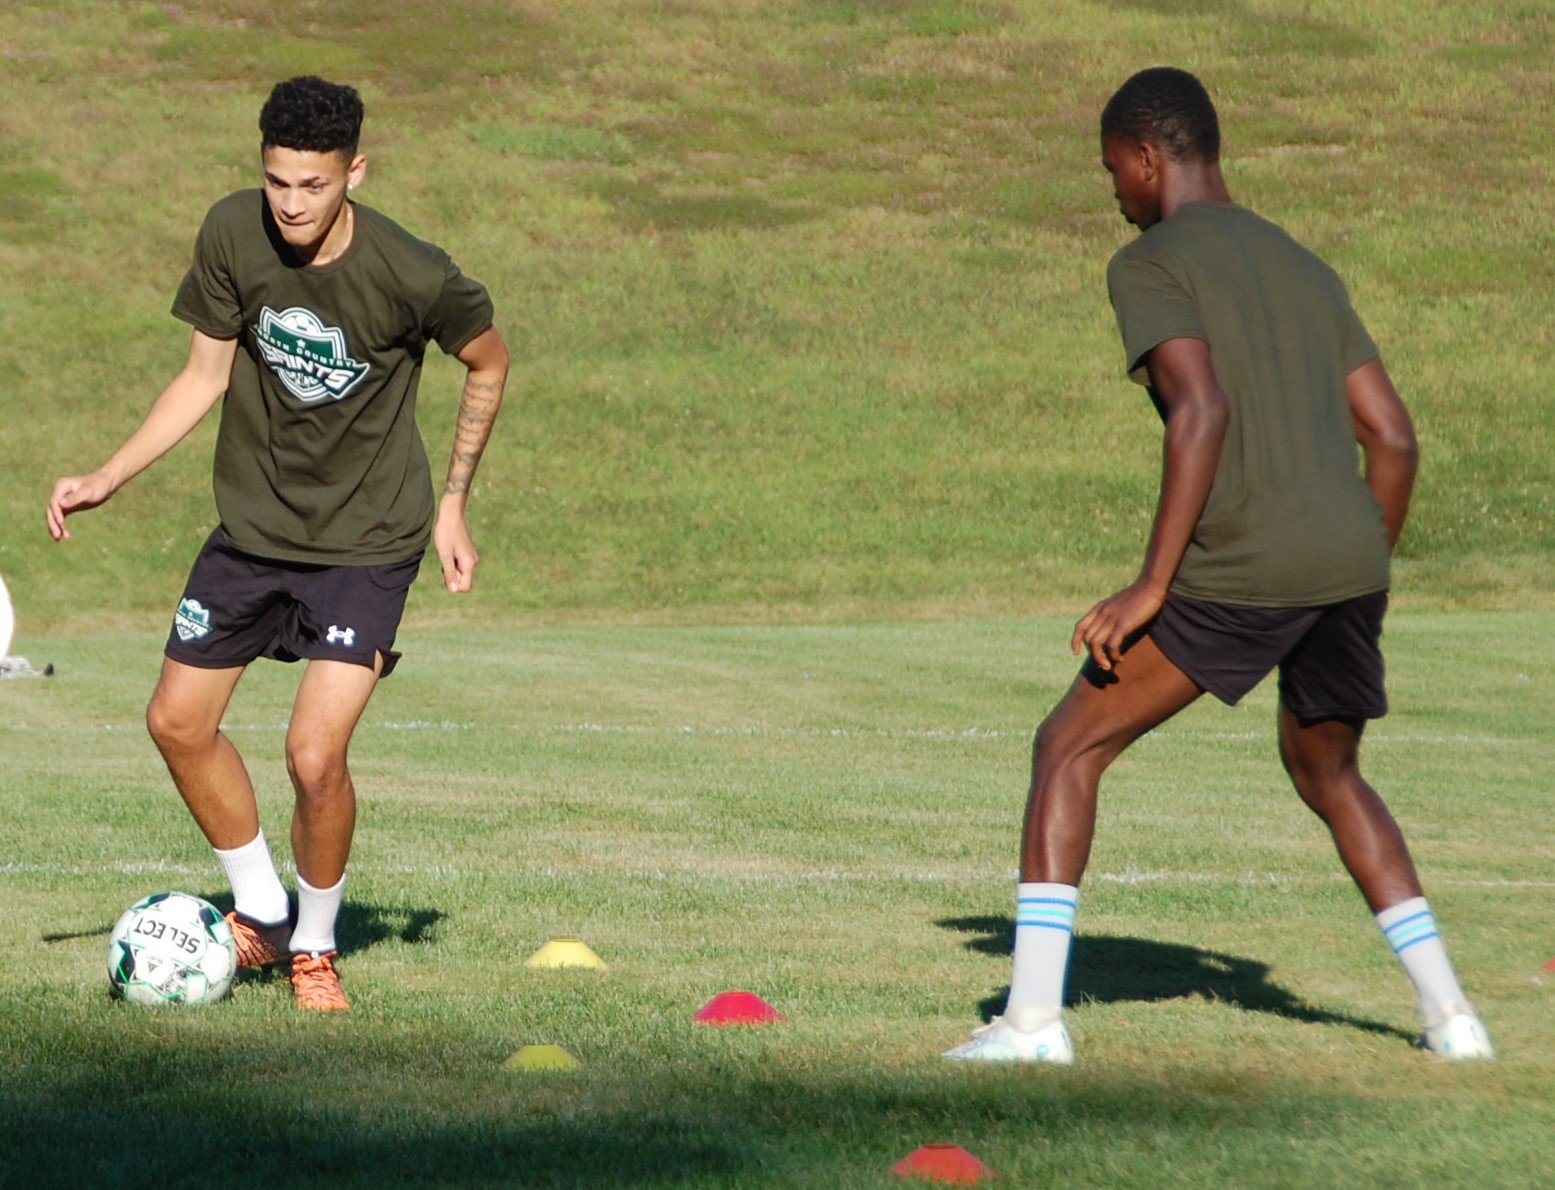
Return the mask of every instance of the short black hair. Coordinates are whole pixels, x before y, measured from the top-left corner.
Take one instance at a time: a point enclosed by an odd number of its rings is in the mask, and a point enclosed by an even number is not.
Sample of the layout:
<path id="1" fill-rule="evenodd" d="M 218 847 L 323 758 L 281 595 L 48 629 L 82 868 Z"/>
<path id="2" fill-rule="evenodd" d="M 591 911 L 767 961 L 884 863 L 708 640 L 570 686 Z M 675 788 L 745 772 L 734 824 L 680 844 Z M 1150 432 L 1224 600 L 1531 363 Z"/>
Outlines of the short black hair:
<path id="1" fill-rule="evenodd" d="M 275 84 L 259 116 L 262 147 L 286 148 L 301 151 L 334 152 L 353 157 L 358 145 L 364 110 L 360 96 L 353 87 L 328 82 L 315 76 L 299 76 Z"/>
<path id="2" fill-rule="evenodd" d="M 1101 134 L 1103 141 L 1118 135 L 1136 142 L 1152 141 L 1160 146 L 1173 161 L 1195 157 L 1211 164 L 1219 159 L 1220 145 L 1219 123 L 1215 108 L 1203 84 L 1192 73 L 1172 67 L 1154 67 L 1140 71 L 1127 80 L 1109 100 L 1101 115 Z"/>

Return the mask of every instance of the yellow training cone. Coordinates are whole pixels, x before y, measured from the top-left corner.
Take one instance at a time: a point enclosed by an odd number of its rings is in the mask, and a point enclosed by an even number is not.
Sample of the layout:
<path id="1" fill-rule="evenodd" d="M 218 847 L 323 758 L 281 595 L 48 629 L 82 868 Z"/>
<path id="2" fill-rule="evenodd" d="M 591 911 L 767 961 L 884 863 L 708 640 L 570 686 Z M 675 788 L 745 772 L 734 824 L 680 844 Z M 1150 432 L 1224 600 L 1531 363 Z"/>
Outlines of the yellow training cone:
<path id="1" fill-rule="evenodd" d="M 606 971 L 606 965 L 588 945 L 580 940 L 571 938 L 556 938 L 548 941 L 524 962 L 525 967 L 552 969 L 574 967 Z"/>
<path id="2" fill-rule="evenodd" d="M 573 1070 L 579 1068 L 580 1062 L 561 1046 L 550 1044 L 532 1044 L 521 1047 L 505 1064 L 506 1069 L 518 1071 L 542 1071 Z"/>

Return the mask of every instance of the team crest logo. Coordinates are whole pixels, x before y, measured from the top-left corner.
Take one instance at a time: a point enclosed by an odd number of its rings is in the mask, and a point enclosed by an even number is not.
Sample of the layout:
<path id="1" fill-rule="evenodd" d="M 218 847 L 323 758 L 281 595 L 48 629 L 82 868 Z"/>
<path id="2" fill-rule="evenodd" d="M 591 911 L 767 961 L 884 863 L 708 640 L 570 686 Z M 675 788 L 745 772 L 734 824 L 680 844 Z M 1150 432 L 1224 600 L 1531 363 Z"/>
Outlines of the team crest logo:
<path id="1" fill-rule="evenodd" d="M 187 642 L 205 637 L 211 630 L 210 612 L 196 599 L 186 598 L 178 605 L 174 622 L 176 633 L 181 641 Z"/>
<path id="2" fill-rule="evenodd" d="M 267 306 L 262 309 L 258 325 L 253 328 L 257 344 L 265 362 L 290 392 L 303 402 L 309 404 L 328 399 L 338 400 L 346 396 L 370 370 L 370 365 L 351 359 L 343 332 L 340 328 L 328 327 L 309 309 L 292 307 L 278 313 Z"/>

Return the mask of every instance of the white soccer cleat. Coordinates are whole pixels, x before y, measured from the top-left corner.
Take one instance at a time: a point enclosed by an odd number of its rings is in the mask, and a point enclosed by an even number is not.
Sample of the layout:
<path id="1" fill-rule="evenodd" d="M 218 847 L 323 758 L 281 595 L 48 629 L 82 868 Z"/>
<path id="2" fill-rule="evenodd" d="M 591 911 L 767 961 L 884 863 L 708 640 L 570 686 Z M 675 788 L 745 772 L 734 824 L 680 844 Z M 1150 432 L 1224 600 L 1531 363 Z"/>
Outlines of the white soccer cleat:
<path id="1" fill-rule="evenodd" d="M 1494 1051 L 1487 1032 L 1471 1006 L 1464 1004 L 1443 1005 L 1443 1017 L 1437 1025 L 1427 1027 L 1424 1043 L 1425 1048 L 1445 1059 L 1453 1061 L 1488 1060 L 1495 1058 Z"/>
<path id="2" fill-rule="evenodd" d="M 1072 1040 L 1062 1020 L 1043 1010 L 1018 1009 L 1003 1016 L 996 1016 L 986 1025 L 975 1030 L 971 1039 L 942 1053 L 942 1057 L 953 1060 L 987 1062 L 1033 1062 L 1072 1066 L 1074 1059 Z"/>

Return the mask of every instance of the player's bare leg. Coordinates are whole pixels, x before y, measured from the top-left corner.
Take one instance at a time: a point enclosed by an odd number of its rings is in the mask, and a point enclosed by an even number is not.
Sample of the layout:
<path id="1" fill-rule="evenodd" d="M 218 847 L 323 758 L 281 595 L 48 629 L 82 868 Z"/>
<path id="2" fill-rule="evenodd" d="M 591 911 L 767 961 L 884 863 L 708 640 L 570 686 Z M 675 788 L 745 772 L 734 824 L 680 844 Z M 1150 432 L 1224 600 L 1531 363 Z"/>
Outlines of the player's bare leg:
<path id="1" fill-rule="evenodd" d="M 1022 838 L 1021 879 L 1078 885 L 1088 860 L 1094 831 L 1099 782 L 1104 771 L 1130 743 L 1192 703 L 1203 692 L 1162 654 L 1148 637 L 1143 637 L 1119 661 L 1110 679 L 1088 664 L 1038 730 L 1034 744 L 1032 775 Z"/>
<path id="2" fill-rule="evenodd" d="M 168 658 L 147 709 L 147 727 L 165 761 L 180 795 L 213 848 L 233 890 L 235 907 L 228 917 L 241 967 L 272 967 L 287 958 L 289 902 L 260 827 L 256 798 L 246 766 L 228 737 L 220 729 L 222 718 L 245 667 L 210 669 L 190 666 Z"/>
<path id="3" fill-rule="evenodd" d="M 221 721 L 244 668 L 202 669 L 164 658 L 160 679 L 147 708 L 147 728 L 163 757 L 179 793 L 211 845 L 219 849 L 237 848 L 255 838 L 259 830 L 258 810 L 251 780 L 244 764 L 229 738 L 220 730 Z"/>
<path id="4" fill-rule="evenodd" d="M 1094 833 L 1099 784 L 1105 770 L 1129 744 L 1194 701 L 1203 692 L 1145 636 L 1120 658 L 1110 676 L 1087 664 L 1035 735 L 1031 784 L 1024 823 L 1011 987 L 1004 1015 L 943 1056 L 961 1060 L 1072 1062 L 1074 1051 L 1060 1015 L 1080 879 L 1087 864 Z"/>
<path id="5" fill-rule="evenodd" d="M 1488 1035 L 1458 982 L 1429 905 L 1424 896 L 1403 834 L 1378 794 L 1361 776 L 1358 759 L 1362 725 L 1348 720 L 1326 720 L 1305 724 L 1283 704 L 1279 713 L 1280 756 L 1301 798 L 1328 826 L 1343 863 L 1369 904 L 1383 933 L 1414 984 L 1426 1028 L 1425 1045 L 1434 1052 L 1453 1060 L 1492 1058 L 1494 1053 Z"/>
<path id="6" fill-rule="evenodd" d="M 1278 724 L 1281 759 L 1303 801 L 1329 827 L 1341 859 L 1374 913 L 1423 894 L 1404 836 L 1380 797 L 1361 775 L 1358 760 L 1361 724 L 1344 720 L 1326 720 L 1304 725 L 1291 710 L 1281 705 Z"/>
<path id="7" fill-rule="evenodd" d="M 350 739 L 378 681 L 382 658 L 372 668 L 339 661 L 315 660 L 309 663 L 296 697 L 286 743 L 286 759 L 296 796 L 292 837 L 298 873 L 298 920 L 290 942 L 293 953 L 292 980 L 299 1007 L 326 1012 L 349 1007 L 334 969 L 335 923 L 343 897 L 345 868 L 354 832 L 356 800 L 347 760 Z"/>
<path id="8" fill-rule="evenodd" d="M 344 873 L 355 825 L 355 792 L 346 760 L 351 737 L 378 681 L 382 658 L 373 669 L 350 663 L 325 660 L 310 661 L 299 686 L 286 739 L 286 761 L 296 795 L 292 839 L 298 873 L 318 888 L 335 884 Z"/>

